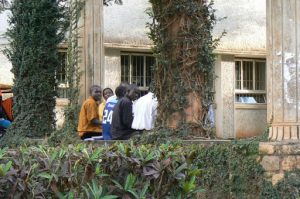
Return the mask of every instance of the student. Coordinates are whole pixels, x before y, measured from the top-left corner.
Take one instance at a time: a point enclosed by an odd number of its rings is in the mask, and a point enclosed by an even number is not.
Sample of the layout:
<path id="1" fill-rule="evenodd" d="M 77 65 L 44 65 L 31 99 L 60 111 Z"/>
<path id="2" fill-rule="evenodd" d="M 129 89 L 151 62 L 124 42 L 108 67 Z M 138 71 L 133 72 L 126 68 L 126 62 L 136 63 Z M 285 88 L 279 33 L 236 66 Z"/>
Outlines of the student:
<path id="1" fill-rule="evenodd" d="M 115 93 L 117 98 L 112 99 L 106 103 L 104 110 L 104 114 L 102 123 L 103 135 L 103 139 L 106 140 L 110 140 L 112 139 L 110 131 L 112 120 L 113 111 L 115 106 L 120 99 L 125 96 L 127 88 L 124 86 L 120 85 L 115 89 Z"/>
<path id="2" fill-rule="evenodd" d="M 119 86 L 122 86 L 126 88 L 126 91 L 128 89 L 129 85 L 130 84 L 126 81 L 122 81 Z M 107 102 L 111 101 L 109 100 L 113 100 L 117 99 L 117 96 L 115 95 L 112 96 L 107 99 Z"/>
<path id="3" fill-rule="evenodd" d="M 99 119 L 102 123 L 103 117 L 103 113 L 106 102 L 108 98 L 114 95 L 114 94 L 111 88 L 106 88 L 104 89 L 103 90 L 103 99 L 101 103 L 98 108 L 99 115 Z"/>
<path id="4" fill-rule="evenodd" d="M 102 92 L 101 87 L 97 85 L 93 85 L 90 89 L 90 96 L 83 104 L 80 111 L 78 127 L 78 133 L 81 139 L 84 140 L 88 138 L 90 138 L 94 136 L 101 136 L 102 134 L 101 121 L 100 123 L 98 112 L 97 102 L 101 100 L 101 96 Z"/>
<path id="5" fill-rule="evenodd" d="M 137 99 L 140 93 L 140 92 L 137 86 L 133 84 L 134 85 L 130 85 L 128 90 L 127 90 L 126 94 L 123 98 L 119 100 L 117 104 L 115 105 L 114 110 L 112 117 L 111 131 L 112 139 L 117 140 L 126 140 L 133 136 L 135 134 L 135 130 L 131 128 L 133 117 L 132 107 L 133 103 L 132 102 Z"/>
<path id="6" fill-rule="evenodd" d="M 140 98 L 136 101 L 134 106 L 133 109 L 134 118 L 132 124 L 132 128 L 138 130 L 150 130 L 154 128 L 154 125 L 157 113 L 157 106 L 158 104 L 157 99 L 151 91 L 149 90 L 148 94 L 147 94 Z"/>

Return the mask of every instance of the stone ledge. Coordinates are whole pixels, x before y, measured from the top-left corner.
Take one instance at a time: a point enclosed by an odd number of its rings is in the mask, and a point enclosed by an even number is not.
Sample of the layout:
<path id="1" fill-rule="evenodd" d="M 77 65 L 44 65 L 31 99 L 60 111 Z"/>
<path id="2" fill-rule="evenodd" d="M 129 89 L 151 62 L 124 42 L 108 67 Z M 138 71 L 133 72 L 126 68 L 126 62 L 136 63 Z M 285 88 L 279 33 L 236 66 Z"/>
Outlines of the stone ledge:
<path id="1" fill-rule="evenodd" d="M 262 155 L 300 155 L 300 141 L 283 141 L 281 142 L 263 142 L 259 143 L 259 153 Z"/>
<path id="2" fill-rule="evenodd" d="M 261 164 L 265 170 L 269 172 L 278 171 L 280 170 L 280 158 L 277 156 L 264 156 L 262 159 Z"/>

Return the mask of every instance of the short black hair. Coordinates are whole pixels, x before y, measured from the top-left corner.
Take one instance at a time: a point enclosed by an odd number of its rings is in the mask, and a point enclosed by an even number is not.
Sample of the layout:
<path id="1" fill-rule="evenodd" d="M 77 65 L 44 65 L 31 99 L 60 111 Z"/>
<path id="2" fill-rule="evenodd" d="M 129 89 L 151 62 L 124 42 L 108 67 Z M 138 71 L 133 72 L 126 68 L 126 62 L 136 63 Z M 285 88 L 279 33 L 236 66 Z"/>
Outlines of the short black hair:
<path id="1" fill-rule="evenodd" d="M 119 86 L 115 89 L 115 93 L 117 97 L 117 98 L 121 98 L 124 97 L 127 91 L 127 88 L 124 86 L 121 85 Z"/>
<path id="2" fill-rule="evenodd" d="M 99 88 L 100 88 L 101 91 L 101 86 L 97 85 L 92 85 L 90 88 L 89 93 L 90 91 L 90 95 L 91 95 L 94 89 Z"/>
<path id="3" fill-rule="evenodd" d="M 109 90 L 114 94 L 113 90 L 110 88 L 104 88 L 102 92 L 103 98 L 104 96 L 104 92 L 107 90 Z"/>

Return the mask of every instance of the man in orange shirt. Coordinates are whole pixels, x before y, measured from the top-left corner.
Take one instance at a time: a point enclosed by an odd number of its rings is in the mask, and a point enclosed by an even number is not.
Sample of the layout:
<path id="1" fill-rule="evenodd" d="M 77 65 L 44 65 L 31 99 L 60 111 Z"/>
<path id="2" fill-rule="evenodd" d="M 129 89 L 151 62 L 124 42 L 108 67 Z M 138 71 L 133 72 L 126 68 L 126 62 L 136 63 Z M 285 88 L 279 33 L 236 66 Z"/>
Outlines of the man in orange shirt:
<path id="1" fill-rule="evenodd" d="M 80 111 L 78 127 L 78 133 L 81 139 L 83 140 L 87 138 L 90 138 L 94 136 L 101 136 L 102 134 L 102 128 L 101 126 L 102 124 L 99 119 L 98 110 L 98 103 L 96 103 L 101 101 L 101 96 L 102 92 L 101 87 L 97 85 L 93 85 L 90 89 L 90 96 L 83 104 Z"/>

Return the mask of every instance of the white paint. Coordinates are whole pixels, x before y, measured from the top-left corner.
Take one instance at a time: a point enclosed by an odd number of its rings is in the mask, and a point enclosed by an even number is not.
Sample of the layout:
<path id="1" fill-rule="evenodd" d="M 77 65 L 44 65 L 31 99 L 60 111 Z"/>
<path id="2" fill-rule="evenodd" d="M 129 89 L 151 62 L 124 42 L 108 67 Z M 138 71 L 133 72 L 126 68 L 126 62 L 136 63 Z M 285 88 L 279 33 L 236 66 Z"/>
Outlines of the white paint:
<path id="1" fill-rule="evenodd" d="M 288 52 L 284 52 L 284 63 L 283 67 L 284 89 L 285 90 L 284 95 L 285 101 L 289 104 L 294 103 L 297 98 L 296 97 L 294 92 L 292 92 L 296 89 L 292 86 L 295 85 L 296 77 L 296 71 L 295 54 L 293 53 Z"/>
<path id="2" fill-rule="evenodd" d="M 213 33 L 214 37 L 219 37 L 224 30 L 227 30 L 227 35 L 221 39 L 218 49 L 235 50 L 266 50 L 266 2 L 263 0 L 215 0 L 214 8 L 217 9 L 216 15 L 219 18 L 227 17 L 228 18 L 216 24 Z M 145 11 L 150 5 L 148 0 L 124 0 L 122 6 L 115 5 L 109 6 L 104 8 L 104 34 L 105 42 L 110 43 L 136 44 L 147 45 L 152 43 L 148 38 L 146 33 L 147 33 L 146 23 L 150 20 Z"/>

